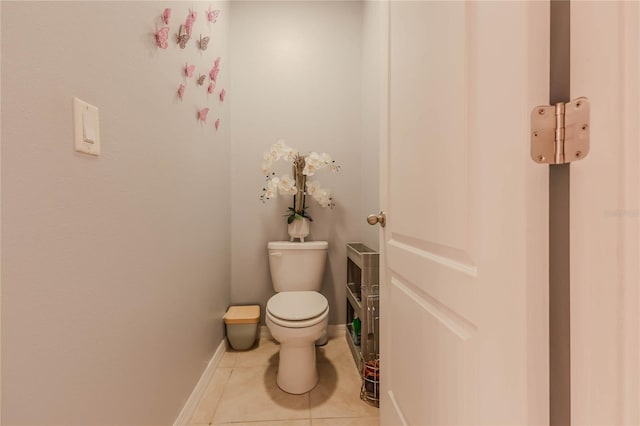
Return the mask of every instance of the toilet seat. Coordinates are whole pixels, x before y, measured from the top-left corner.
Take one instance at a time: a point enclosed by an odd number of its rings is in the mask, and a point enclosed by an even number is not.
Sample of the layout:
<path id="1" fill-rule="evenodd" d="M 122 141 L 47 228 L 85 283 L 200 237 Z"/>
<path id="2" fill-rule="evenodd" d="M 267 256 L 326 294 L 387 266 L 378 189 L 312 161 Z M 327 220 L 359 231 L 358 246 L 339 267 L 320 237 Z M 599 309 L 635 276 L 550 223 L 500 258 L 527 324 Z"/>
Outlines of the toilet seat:
<path id="1" fill-rule="evenodd" d="M 329 307 L 328 302 L 324 296 L 319 293 L 312 291 L 294 291 L 279 293 L 270 298 L 267 304 L 266 313 L 274 323 L 284 327 L 293 328 L 300 328 L 312 326 L 320 322 L 328 316 Z"/>

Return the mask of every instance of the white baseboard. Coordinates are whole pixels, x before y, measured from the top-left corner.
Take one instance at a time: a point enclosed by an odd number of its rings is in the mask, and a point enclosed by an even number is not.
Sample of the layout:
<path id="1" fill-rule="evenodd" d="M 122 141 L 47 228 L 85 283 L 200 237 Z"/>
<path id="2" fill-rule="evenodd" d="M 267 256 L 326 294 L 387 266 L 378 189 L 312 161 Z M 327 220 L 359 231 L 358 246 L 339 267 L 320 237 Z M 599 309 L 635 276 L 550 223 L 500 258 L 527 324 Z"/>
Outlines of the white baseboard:
<path id="1" fill-rule="evenodd" d="M 328 325 L 327 330 L 327 336 L 330 338 L 342 336 L 346 334 L 346 324 L 339 324 L 337 325 Z M 260 325 L 260 338 L 264 338 L 266 339 L 273 340 L 270 331 L 266 325 Z"/>
<path id="2" fill-rule="evenodd" d="M 180 413 L 174 422 L 174 426 L 185 426 L 189 425 L 190 421 L 194 414 L 197 406 L 199 402 L 202 398 L 215 371 L 226 350 L 226 340 L 223 338 L 200 378 L 191 394 L 187 400 Z"/>

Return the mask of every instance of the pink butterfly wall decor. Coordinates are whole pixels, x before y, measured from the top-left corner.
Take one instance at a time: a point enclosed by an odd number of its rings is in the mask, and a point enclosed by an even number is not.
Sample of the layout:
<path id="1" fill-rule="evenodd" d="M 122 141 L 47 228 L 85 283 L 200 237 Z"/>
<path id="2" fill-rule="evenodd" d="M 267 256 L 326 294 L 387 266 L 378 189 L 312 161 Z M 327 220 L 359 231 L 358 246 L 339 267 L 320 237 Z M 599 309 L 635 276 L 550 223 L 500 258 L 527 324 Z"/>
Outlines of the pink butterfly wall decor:
<path id="1" fill-rule="evenodd" d="M 195 23 L 197 16 L 197 12 L 195 12 L 190 9 L 190 11 L 185 21 L 184 25 L 186 29 L 187 35 L 191 36 L 193 24 Z"/>
<path id="2" fill-rule="evenodd" d="M 169 21 L 171 14 L 171 8 L 165 8 L 162 15 L 162 20 L 165 25 L 169 25 Z"/>
<path id="3" fill-rule="evenodd" d="M 183 24 L 178 23 L 179 28 L 177 34 L 172 32 L 171 37 L 176 37 L 176 41 L 181 49 L 185 49 L 188 42 L 192 37 L 192 33 L 198 14 L 195 10 L 190 9 Z M 164 8 L 160 17 L 163 26 L 154 32 L 155 43 L 158 48 L 167 49 L 169 44 L 170 30 L 169 26 L 172 13 L 172 8 Z M 219 74 L 221 58 L 217 57 L 214 61 L 214 64 L 209 73 L 210 82 L 207 87 L 207 91 L 209 95 L 214 95 L 217 83 L 217 78 Z M 183 70 L 186 79 L 195 77 L 196 84 L 200 86 L 204 86 L 206 78 L 206 74 L 195 74 L 196 65 L 185 63 Z M 214 11 L 211 6 L 204 13 L 209 24 L 216 23 L 222 11 L 215 9 Z M 207 50 L 211 40 L 211 36 L 204 36 L 200 33 L 200 38 L 195 42 L 198 49 L 202 51 Z M 202 124 L 206 124 L 210 107 L 205 107 L 197 110 L 197 120 Z M 186 82 L 177 86 L 176 94 L 180 101 L 184 101 L 186 86 Z M 218 94 L 220 102 L 225 102 L 226 90 L 223 88 Z M 214 123 L 215 130 L 218 131 L 221 119 L 217 118 Z"/>
<path id="4" fill-rule="evenodd" d="M 207 49 L 209 41 L 210 41 L 210 37 L 205 37 L 203 38 L 201 34 L 200 37 L 198 44 L 199 49 L 204 51 L 205 50 Z"/>
<path id="5" fill-rule="evenodd" d="M 198 120 L 201 122 L 206 124 L 207 115 L 209 111 L 209 109 L 207 106 L 206 108 L 202 108 L 198 113 Z"/>
<path id="6" fill-rule="evenodd" d="M 213 67 L 210 72 L 209 75 L 211 81 L 215 82 L 217 78 L 217 75 L 219 71 L 219 69 L 215 67 Z"/>
<path id="7" fill-rule="evenodd" d="M 156 43 L 156 46 L 159 48 L 165 49 L 168 47 L 168 43 L 169 27 L 163 27 L 154 34 Z"/>
<path id="8" fill-rule="evenodd" d="M 195 65 L 189 65 L 187 64 L 184 69 L 185 76 L 188 78 L 189 78 L 193 77 L 195 69 Z"/>
<path id="9" fill-rule="evenodd" d="M 190 40 L 190 35 L 185 25 L 181 25 L 179 29 L 179 31 L 177 35 L 177 42 L 179 45 L 182 50 L 186 47 L 186 43 Z"/>
<path id="10" fill-rule="evenodd" d="M 220 10 L 211 10 L 211 8 L 210 6 L 207 12 L 207 18 L 209 23 L 214 23 L 216 22 L 220 12 Z"/>
<path id="11" fill-rule="evenodd" d="M 217 76 L 219 72 L 219 70 L 220 58 L 218 57 L 214 62 L 214 66 L 211 70 L 209 74 L 211 80 L 215 82 L 217 81 Z"/>

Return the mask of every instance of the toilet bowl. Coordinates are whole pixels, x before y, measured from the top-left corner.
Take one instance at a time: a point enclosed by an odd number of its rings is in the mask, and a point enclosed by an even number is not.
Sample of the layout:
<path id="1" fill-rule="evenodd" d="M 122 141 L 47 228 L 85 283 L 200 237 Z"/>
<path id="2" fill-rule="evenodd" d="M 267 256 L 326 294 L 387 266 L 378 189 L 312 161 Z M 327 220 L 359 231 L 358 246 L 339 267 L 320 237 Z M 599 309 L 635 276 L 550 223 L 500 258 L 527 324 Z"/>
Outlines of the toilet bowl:
<path id="1" fill-rule="evenodd" d="M 316 362 L 315 341 L 321 337 L 326 330 L 328 322 L 329 309 L 327 300 L 319 293 L 311 291 L 290 291 L 276 294 L 268 301 L 266 311 L 266 324 L 275 340 L 280 343 L 279 362 L 277 377 L 277 383 L 280 388 L 288 393 L 297 394 L 305 393 L 314 388 L 318 381 Z"/>
<path id="2" fill-rule="evenodd" d="M 317 384 L 318 378 L 316 364 L 315 341 L 326 335 L 328 321 L 329 307 L 326 298 L 319 293 L 324 273 L 328 245 L 327 241 L 303 242 L 279 242 L 268 242 L 269 264 L 273 287 L 277 293 L 267 301 L 265 321 L 274 339 L 280 343 L 280 351 L 277 378 L 277 384 L 284 391 L 294 394 L 301 394 L 309 391 Z"/>

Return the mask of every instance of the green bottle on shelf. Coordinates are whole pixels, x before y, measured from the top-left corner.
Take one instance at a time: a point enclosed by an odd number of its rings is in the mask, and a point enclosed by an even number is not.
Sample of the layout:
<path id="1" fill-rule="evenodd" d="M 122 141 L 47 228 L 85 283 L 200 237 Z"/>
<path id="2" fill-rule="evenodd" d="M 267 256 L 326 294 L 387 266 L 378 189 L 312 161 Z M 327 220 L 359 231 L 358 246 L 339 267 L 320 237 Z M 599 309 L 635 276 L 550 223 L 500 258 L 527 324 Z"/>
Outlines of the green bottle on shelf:
<path id="1" fill-rule="evenodd" d="M 356 345 L 360 345 L 360 339 L 361 321 L 356 314 L 352 322 L 353 334 L 353 338 L 354 342 Z"/>

